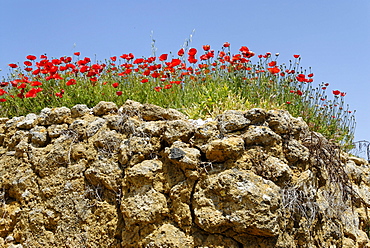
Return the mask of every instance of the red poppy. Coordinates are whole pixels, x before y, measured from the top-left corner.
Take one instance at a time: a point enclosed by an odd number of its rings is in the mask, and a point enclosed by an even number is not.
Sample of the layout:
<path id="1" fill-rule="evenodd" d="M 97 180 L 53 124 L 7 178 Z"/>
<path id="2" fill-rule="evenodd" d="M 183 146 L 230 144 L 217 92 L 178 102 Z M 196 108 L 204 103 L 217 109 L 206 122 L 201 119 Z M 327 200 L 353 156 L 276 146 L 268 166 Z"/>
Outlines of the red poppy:
<path id="1" fill-rule="evenodd" d="M 112 61 L 116 61 L 116 57 L 117 58 L 115 55 L 114 57 L 110 57 L 110 58 Z"/>
<path id="2" fill-rule="evenodd" d="M 209 51 L 210 49 L 210 45 L 203 45 L 203 50 L 205 51 Z"/>
<path id="3" fill-rule="evenodd" d="M 138 58 L 134 60 L 133 64 L 140 64 L 144 62 L 144 59 L 142 58 Z"/>
<path id="4" fill-rule="evenodd" d="M 175 84 L 180 85 L 182 81 L 170 81 L 171 84 Z"/>
<path id="5" fill-rule="evenodd" d="M 184 55 L 185 51 L 184 48 L 181 48 L 178 52 L 178 56 L 180 56 L 180 57 Z"/>
<path id="6" fill-rule="evenodd" d="M 194 48 L 192 48 L 188 51 L 188 55 L 191 56 L 195 56 L 197 52 L 198 51 Z"/>
<path id="7" fill-rule="evenodd" d="M 168 66 L 172 68 L 180 64 L 181 64 L 181 60 L 179 59 L 172 59 L 171 63 L 168 65 Z"/>
<path id="8" fill-rule="evenodd" d="M 341 92 L 340 94 L 341 96 L 345 96 L 347 94 L 345 92 Z"/>
<path id="9" fill-rule="evenodd" d="M 271 61 L 271 62 L 267 64 L 271 67 L 277 66 L 276 65 L 276 61 Z"/>
<path id="10" fill-rule="evenodd" d="M 5 102 L 6 100 L 7 99 L 1 98 L 0 97 L 0 102 Z"/>
<path id="11" fill-rule="evenodd" d="M 229 42 L 225 42 L 223 45 L 223 47 L 230 47 L 230 43 Z"/>
<path id="12" fill-rule="evenodd" d="M 32 68 L 28 67 L 24 68 L 24 70 L 28 72 L 32 71 Z"/>
<path id="13" fill-rule="evenodd" d="M 340 95 L 342 93 L 338 90 L 333 90 L 333 94 L 336 95 Z"/>
<path id="14" fill-rule="evenodd" d="M 273 74 L 279 73 L 280 71 L 281 70 L 277 67 L 272 67 L 274 68 L 268 68 L 269 72 Z"/>
<path id="15" fill-rule="evenodd" d="M 314 75 L 315 74 L 311 73 L 306 76 L 310 77 L 313 77 Z"/>
<path id="16" fill-rule="evenodd" d="M 141 80 L 141 83 L 147 83 L 149 80 L 145 78 Z"/>
<path id="17" fill-rule="evenodd" d="M 70 80 L 66 82 L 67 87 L 68 86 L 77 84 L 76 83 L 76 80 L 74 79 L 70 79 Z"/>
<path id="18" fill-rule="evenodd" d="M 159 60 L 162 61 L 163 61 L 167 60 L 168 54 L 163 54 L 159 56 Z"/>
<path id="19" fill-rule="evenodd" d="M 29 60 L 35 60 L 36 58 L 37 57 L 33 55 L 29 55 L 25 57 Z"/>
<path id="20" fill-rule="evenodd" d="M 168 89 L 172 88 L 172 85 L 170 84 L 167 85 L 166 86 L 165 84 L 164 89 Z"/>
<path id="21" fill-rule="evenodd" d="M 40 59 L 47 59 L 47 56 L 45 55 L 40 55 Z"/>
<path id="22" fill-rule="evenodd" d="M 41 89 L 43 88 L 32 88 L 32 89 L 28 91 L 25 95 L 26 98 L 35 98 L 37 93 L 43 90 Z"/>
<path id="23" fill-rule="evenodd" d="M 245 53 L 249 52 L 249 48 L 245 46 L 242 46 L 239 50 L 240 52 Z"/>
<path id="24" fill-rule="evenodd" d="M 111 85 L 115 88 L 116 88 L 120 85 L 118 84 L 120 83 L 116 82 Z"/>
<path id="25" fill-rule="evenodd" d="M 296 93 L 297 95 L 302 96 L 303 94 L 303 92 L 299 90 L 297 90 Z"/>
<path id="26" fill-rule="evenodd" d="M 291 104 L 291 102 L 289 101 L 287 101 L 286 104 Z"/>
<path id="27" fill-rule="evenodd" d="M 12 68 L 17 68 L 19 66 L 16 64 L 10 64 L 8 65 Z"/>
<path id="28" fill-rule="evenodd" d="M 80 52 L 75 52 L 74 55 L 79 56 L 80 56 Z"/>
<path id="29" fill-rule="evenodd" d="M 293 54 L 294 58 L 299 58 L 301 56 L 299 55 L 294 55 Z"/>
<path id="30" fill-rule="evenodd" d="M 160 92 L 162 88 L 163 87 L 156 86 L 158 87 L 154 87 L 154 90 L 158 92 Z"/>
<path id="31" fill-rule="evenodd" d="M 116 94 L 117 96 L 121 96 L 123 94 L 122 91 L 117 91 Z"/>
<path id="32" fill-rule="evenodd" d="M 7 91 L 6 91 L 2 89 L 0 89 L 0 96 L 5 95 L 3 94 L 7 94 Z"/>
<path id="33" fill-rule="evenodd" d="M 193 56 L 189 56 L 188 60 L 190 64 L 191 63 L 195 63 L 199 60 L 195 59 L 195 57 Z"/>
<path id="34" fill-rule="evenodd" d="M 35 81 L 31 83 L 31 86 L 41 86 L 42 84 L 42 83 L 38 81 Z"/>
<path id="35" fill-rule="evenodd" d="M 32 62 L 28 61 L 24 61 L 24 64 L 27 66 L 32 66 Z"/>

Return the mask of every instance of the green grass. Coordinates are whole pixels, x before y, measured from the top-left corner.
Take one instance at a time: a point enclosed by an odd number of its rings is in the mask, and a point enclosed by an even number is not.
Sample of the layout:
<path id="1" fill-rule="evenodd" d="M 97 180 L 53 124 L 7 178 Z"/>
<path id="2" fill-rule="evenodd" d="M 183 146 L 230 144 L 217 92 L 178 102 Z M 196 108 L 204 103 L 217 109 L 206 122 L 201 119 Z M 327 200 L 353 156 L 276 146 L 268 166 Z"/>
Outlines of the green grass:
<path id="1" fill-rule="evenodd" d="M 91 108 L 101 101 L 111 101 L 120 106 L 128 99 L 176 109 L 186 114 L 191 118 L 202 118 L 213 117 L 229 109 L 246 110 L 256 107 L 271 109 L 286 109 L 295 117 L 301 116 L 308 124 L 311 130 L 319 132 L 329 139 L 341 145 L 346 151 L 352 147 L 355 121 L 353 114 L 344 103 L 344 92 L 333 91 L 332 99 L 328 101 L 327 86 L 323 83 L 313 87 L 313 74 L 299 69 L 300 56 L 296 55 L 288 65 L 276 63 L 278 55 L 273 56 L 268 53 L 257 56 L 246 47 L 242 47 L 237 54 L 232 54 L 229 46 L 225 43 L 220 52 L 215 52 L 204 46 L 202 54 L 198 55 L 193 48 L 185 47 L 172 57 L 163 55 L 157 58 L 135 58 L 130 54 L 114 57 L 98 63 L 91 63 L 90 59 L 80 57 L 77 52 L 73 58 L 67 56 L 57 59 L 50 59 L 45 56 L 38 60 L 31 56 L 27 56 L 26 65 L 10 64 L 11 70 L 7 78 L 0 85 L 0 117 L 11 117 L 25 115 L 29 113 L 39 113 L 44 107 L 71 107 L 77 104 L 85 104 Z"/>

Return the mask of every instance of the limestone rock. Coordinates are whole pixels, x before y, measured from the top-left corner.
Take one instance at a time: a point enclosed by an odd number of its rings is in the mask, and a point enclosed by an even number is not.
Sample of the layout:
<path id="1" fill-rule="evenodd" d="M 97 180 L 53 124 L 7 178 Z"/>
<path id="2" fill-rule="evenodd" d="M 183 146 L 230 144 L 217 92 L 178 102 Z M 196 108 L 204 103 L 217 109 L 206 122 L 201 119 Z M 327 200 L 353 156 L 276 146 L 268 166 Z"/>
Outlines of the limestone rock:
<path id="1" fill-rule="evenodd" d="M 128 100 L 119 108 L 113 103 L 103 101 L 91 109 L 84 105 L 77 105 L 71 108 L 44 108 L 39 115 L 32 114 L 11 118 L 0 118 L 0 247 L 220 247 L 370 247 L 368 236 L 370 196 L 370 167 L 367 161 L 346 154 L 320 134 L 310 131 L 301 117 L 294 118 L 285 110 L 266 110 L 258 108 L 243 111 L 229 110 L 212 120 L 188 120 L 186 116 L 176 110 Z"/>

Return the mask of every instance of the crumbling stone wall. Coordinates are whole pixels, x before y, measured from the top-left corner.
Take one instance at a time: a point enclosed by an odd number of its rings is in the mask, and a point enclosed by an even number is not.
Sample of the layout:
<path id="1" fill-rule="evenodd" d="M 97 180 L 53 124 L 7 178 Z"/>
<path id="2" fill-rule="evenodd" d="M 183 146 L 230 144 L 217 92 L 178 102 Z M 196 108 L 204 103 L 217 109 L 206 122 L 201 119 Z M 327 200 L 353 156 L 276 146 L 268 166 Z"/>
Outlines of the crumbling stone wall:
<path id="1" fill-rule="evenodd" d="M 101 102 L 91 110 L 84 105 L 77 105 L 70 109 L 66 108 L 44 109 L 39 115 L 31 114 L 24 117 L 0 118 L 0 247 L 218 247 L 368 247 L 369 222 L 367 212 L 370 201 L 370 190 L 369 164 L 364 160 L 348 156 L 319 134 L 311 132 L 304 121 L 282 110 L 267 111 L 257 108 L 246 111 L 227 111 L 213 120 L 205 121 L 188 120 L 186 116 L 174 110 L 128 100 L 120 109 L 114 103 Z"/>

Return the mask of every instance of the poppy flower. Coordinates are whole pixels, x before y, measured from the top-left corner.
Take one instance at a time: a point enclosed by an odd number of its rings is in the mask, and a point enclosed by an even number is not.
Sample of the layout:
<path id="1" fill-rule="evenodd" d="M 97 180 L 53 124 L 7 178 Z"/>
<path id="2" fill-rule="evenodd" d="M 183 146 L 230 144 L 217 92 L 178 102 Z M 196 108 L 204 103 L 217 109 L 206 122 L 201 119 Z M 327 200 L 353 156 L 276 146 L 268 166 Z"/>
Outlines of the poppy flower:
<path id="1" fill-rule="evenodd" d="M 340 94 L 341 96 L 345 96 L 347 94 L 345 92 L 341 92 Z"/>
<path id="2" fill-rule="evenodd" d="M 80 56 L 80 52 L 75 52 L 74 55 L 79 56 Z"/>
<path id="3" fill-rule="evenodd" d="M 70 80 L 66 82 L 67 87 L 68 86 L 77 84 L 76 83 L 76 80 L 74 79 L 70 79 Z"/>
<path id="4" fill-rule="evenodd" d="M 184 48 L 181 48 L 178 52 L 178 56 L 180 56 L 180 57 L 184 55 L 185 51 Z"/>
<path id="5" fill-rule="evenodd" d="M 162 61 L 163 61 L 167 60 L 168 54 L 163 54 L 159 56 L 159 60 Z"/>
<path id="6" fill-rule="evenodd" d="M 194 48 L 192 48 L 188 51 L 188 55 L 191 56 L 195 56 L 197 52 L 198 51 Z"/>
<path id="7" fill-rule="evenodd" d="M 314 75 L 315 74 L 311 73 L 306 76 L 310 77 L 313 77 Z"/>
<path id="8" fill-rule="evenodd" d="M 0 97 L 0 102 L 5 102 L 6 100 L 7 99 L 1 98 Z"/>
<path id="9" fill-rule="evenodd" d="M 0 96 L 1 96 L 7 93 L 8 92 L 2 89 L 0 89 Z"/>
<path id="10" fill-rule="evenodd" d="M 36 58 L 37 57 L 33 55 L 29 55 L 25 57 L 29 60 L 35 60 Z"/>
<path id="11" fill-rule="evenodd" d="M 149 80 L 145 78 L 141 80 L 141 83 L 147 83 Z"/>
<path id="12" fill-rule="evenodd" d="M 163 87 L 156 86 L 158 87 L 154 87 L 154 90 L 158 92 L 160 92 L 162 88 Z"/>
<path id="13" fill-rule="evenodd" d="M 248 47 L 244 46 L 243 46 L 238 50 L 243 53 L 249 52 L 249 51 Z"/>
<path id="14" fill-rule="evenodd" d="M 303 94 L 303 92 L 299 90 L 297 90 L 296 93 L 297 95 L 302 96 Z"/>
<path id="15" fill-rule="evenodd" d="M 116 94 L 117 96 L 121 96 L 123 94 L 122 91 L 117 91 Z"/>
<path id="16" fill-rule="evenodd" d="M 167 85 L 166 86 L 165 84 L 164 89 L 168 89 L 172 88 L 172 85 L 170 84 Z"/>
<path id="17" fill-rule="evenodd" d="M 8 65 L 12 68 L 17 68 L 19 66 L 16 64 L 10 64 Z"/>
<path id="18" fill-rule="evenodd" d="M 333 90 L 333 94 L 336 95 L 340 95 L 342 93 L 338 90 Z"/>
<path id="19" fill-rule="evenodd" d="M 110 58 L 112 61 L 116 61 L 116 57 L 117 58 L 115 55 L 114 57 L 110 57 Z"/>
<path id="20" fill-rule="evenodd" d="M 32 62 L 28 61 L 24 61 L 24 65 L 28 66 L 32 66 Z"/>
<path id="21" fill-rule="evenodd" d="M 289 101 L 287 101 L 286 104 L 291 104 L 291 102 Z"/>
<path id="22" fill-rule="evenodd" d="M 229 42 L 225 42 L 223 45 L 223 47 L 230 47 L 230 43 Z"/>
<path id="23" fill-rule="evenodd" d="M 273 74 L 279 73 L 280 71 L 281 70 L 277 67 L 272 67 L 274 68 L 268 68 L 269 72 Z"/>
<path id="24" fill-rule="evenodd" d="M 111 85 L 115 88 L 116 88 L 120 85 L 118 84 L 120 83 L 116 82 Z"/>
<path id="25" fill-rule="evenodd" d="M 31 86 L 41 86 L 42 84 L 42 83 L 38 81 L 35 81 L 31 83 Z"/>
<path id="26" fill-rule="evenodd" d="M 210 45 L 203 45 L 203 50 L 205 51 L 209 51 L 210 49 Z"/>
<path id="27" fill-rule="evenodd" d="M 293 54 L 294 58 L 299 58 L 301 56 L 299 55 L 294 55 Z"/>
<path id="28" fill-rule="evenodd" d="M 276 65 L 276 61 L 271 61 L 271 62 L 267 64 L 271 67 L 277 66 Z"/>

